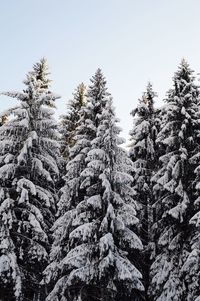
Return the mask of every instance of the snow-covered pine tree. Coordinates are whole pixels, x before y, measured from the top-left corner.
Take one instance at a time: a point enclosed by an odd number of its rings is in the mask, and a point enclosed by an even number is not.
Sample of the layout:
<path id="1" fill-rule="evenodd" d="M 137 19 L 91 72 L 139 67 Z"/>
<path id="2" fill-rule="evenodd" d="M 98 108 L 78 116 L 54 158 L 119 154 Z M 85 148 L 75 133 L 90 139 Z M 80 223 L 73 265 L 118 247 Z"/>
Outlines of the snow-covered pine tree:
<path id="1" fill-rule="evenodd" d="M 88 103 L 85 99 L 85 105 L 78 106 L 80 107 L 76 114 L 77 123 L 75 133 L 73 131 L 72 136 L 74 135 L 74 143 L 70 143 L 67 149 L 68 157 L 66 168 L 66 173 L 64 177 L 65 182 L 64 186 L 60 190 L 60 199 L 58 203 L 58 210 L 57 214 L 58 218 L 52 229 L 53 231 L 54 241 L 51 250 L 50 258 L 51 262 L 45 270 L 44 273 L 44 281 L 48 284 L 51 289 L 52 282 L 53 283 L 61 277 L 61 272 L 59 268 L 59 262 L 65 257 L 67 252 L 66 243 L 69 238 L 69 234 L 72 220 L 76 211 L 75 210 L 76 205 L 84 198 L 85 191 L 81 187 L 81 179 L 80 174 L 86 167 L 86 157 L 91 147 L 91 142 L 96 136 L 96 128 L 94 125 L 94 111 L 96 110 L 92 103 Z M 103 79 L 99 70 L 92 80 L 94 83 L 89 94 L 94 93 L 93 91 L 98 84 L 100 92 Z M 79 98 L 78 103 L 80 103 L 80 94 L 75 93 L 75 103 Z"/>
<path id="2" fill-rule="evenodd" d="M 74 142 L 69 144 L 67 151 L 68 156 L 65 173 L 67 174 L 63 177 L 64 183 L 59 192 L 60 199 L 57 205 L 57 220 L 52 228 L 53 236 L 53 242 L 50 254 L 50 262 L 44 272 L 44 282 L 51 289 L 57 280 L 61 277 L 62 269 L 60 265 L 61 260 L 66 256 L 68 249 L 67 245 L 69 238 L 69 234 L 71 226 L 71 222 L 76 212 L 76 206 L 84 197 L 85 191 L 81 187 L 81 173 L 86 167 L 86 158 L 91 146 L 91 141 L 96 137 L 96 127 L 94 127 L 92 119 L 94 118 L 93 111 L 90 105 L 85 102 L 85 105 L 82 105 L 76 115 L 77 123 L 73 139 Z"/>
<path id="3" fill-rule="evenodd" d="M 0 127 L 0 182 L 1 186 L 0 197 L 0 300 L 40 300 L 40 288 L 39 284 L 42 273 L 48 261 L 48 255 L 49 241 L 48 232 L 54 221 L 55 205 L 55 195 L 54 182 L 58 176 L 58 170 L 56 159 L 59 154 L 58 135 L 56 129 L 56 123 L 53 117 L 55 104 L 55 101 L 58 97 L 52 93 L 49 89 L 48 69 L 46 60 L 42 59 L 39 63 L 35 64 L 32 72 L 29 72 L 24 82 L 26 87 L 22 92 L 9 92 L 4 95 L 16 98 L 19 102 L 18 106 L 12 109 L 8 110 L 8 120 L 4 125 Z"/>
<path id="4" fill-rule="evenodd" d="M 190 244 L 190 248 L 189 248 L 186 260 L 183 265 L 182 270 L 182 276 L 184 280 L 186 287 L 186 294 L 185 301 L 200 301 L 200 199 L 199 195 L 200 189 L 200 177 L 199 154 L 200 146 L 198 152 L 198 153 L 191 158 L 191 162 L 195 165 L 197 165 L 197 159 L 198 161 L 198 165 L 195 170 L 195 173 L 197 177 L 194 182 L 196 189 L 196 193 L 194 193 L 195 198 L 191 212 L 193 214 L 189 222 L 190 227 L 188 227 L 190 230 L 188 237 L 188 240 Z"/>
<path id="5" fill-rule="evenodd" d="M 196 111 L 196 119 L 193 127 L 194 129 L 193 134 L 194 146 L 194 150 L 191 155 L 189 162 L 191 165 L 194 172 L 194 180 L 191 187 L 192 193 L 192 204 L 189 217 L 190 217 L 189 223 L 190 227 L 189 239 L 190 245 L 189 253 L 185 262 L 182 268 L 183 276 L 185 280 L 187 294 L 186 301 L 200 301 L 200 99 L 199 97 L 198 107 L 198 111 Z"/>
<path id="6" fill-rule="evenodd" d="M 61 146 L 61 153 L 64 158 L 67 159 L 69 158 L 69 149 L 75 144 L 76 140 L 76 130 L 79 124 L 80 116 L 80 112 L 81 108 L 85 105 L 85 92 L 86 88 L 84 84 L 82 82 L 77 88 L 74 93 L 73 95 L 73 99 L 69 101 L 67 108 L 67 114 L 61 116 L 61 132 L 62 136 L 61 141 L 62 141 Z"/>
<path id="7" fill-rule="evenodd" d="M 131 112 L 134 119 L 133 129 L 130 133 L 131 141 L 129 152 L 129 156 L 133 162 L 134 171 L 133 169 L 133 187 L 136 192 L 135 200 L 138 202 L 138 215 L 140 222 L 140 228 L 139 233 L 144 246 L 143 256 L 142 260 L 143 264 L 143 272 L 146 290 L 147 292 L 149 281 L 149 274 L 150 256 L 149 251 L 151 240 L 151 235 L 150 230 L 153 217 L 151 208 L 153 201 L 151 178 L 156 167 L 157 163 L 157 158 L 156 141 L 159 123 L 157 113 L 154 107 L 154 99 L 156 94 L 153 90 L 151 83 L 148 83 L 146 92 L 143 93 L 142 99 L 140 99 L 137 108 Z"/>
<path id="8" fill-rule="evenodd" d="M 69 214 L 62 212 L 62 216 L 54 223 L 54 237 L 58 242 L 56 246 L 59 259 L 59 270 L 55 276 L 57 281 L 47 300 L 71 301 L 86 300 L 121 300 L 128 299 L 129 294 L 137 300 L 138 291 L 144 290 L 141 281 L 141 274 L 136 267 L 138 250 L 142 250 L 142 243 L 134 232 L 138 220 L 136 214 L 134 196 L 135 192 L 131 187 L 132 177 L 123 172 L 124 167 L 117 163 L 119 158 L 123 152 L 119 146 L 121 140 L 118 136 L 119 130 L 116 124 L 116 120 L 112 106 L 112 99 L 106 88 L 106 82 L 100 69 L 98 69 L 87 92 L 87 107 L 90 113 L 86 123 L 94 136 L 91 142 L 91 148 L 88 153 L 85 161 L 87 165 L 80 174 L 81 180 L 79 187 L 84 193 L 76 199 L 75 194 L 73 204 L 74 211 L 70 215 L 70 222 L 60 224 L 64 215 Z M 130 262 L 129 257 L 135 253 L 135 262 Z M 47 268 L 46 273 L 47 278 L 49 272 Z M 66 204 L 71 201 L 65 199 Z M 52 261 L 51 274 L 53 263 Z"/>
<path id="9" fill-rule="evenodd" d="M 190 216 L 193 204 L 192 188 L 192 184 L 194 180 L 194 171 L 190 163 L 189 158 L 195 147 L 194 132 L 197 123 L 198 101 L 198 91 L 193 74 L 187 62 L 183 59 L 173 79 L 174 87 L 168 93 L 162 127 L 158 135 L 157 142 L 159 146 L 165 148 L 165 154 L 159 158 L 160 164 L 158 172 L 153 176 L 155 199 L 154 207 L 156 219 L 151 231 L 154 233 L 155 249 L 154 263 L 151 266 L 151 282 L 149 292 L 149 298 L 155 301 L 175 301 L 196 300 L 193 298 L 189 298 L 189 292 L 186 283 L 186 277 L 183 272 L 184 263 L 189 254 L 190 246 L 189 238 L 190 228 L 189 224 Z"/>

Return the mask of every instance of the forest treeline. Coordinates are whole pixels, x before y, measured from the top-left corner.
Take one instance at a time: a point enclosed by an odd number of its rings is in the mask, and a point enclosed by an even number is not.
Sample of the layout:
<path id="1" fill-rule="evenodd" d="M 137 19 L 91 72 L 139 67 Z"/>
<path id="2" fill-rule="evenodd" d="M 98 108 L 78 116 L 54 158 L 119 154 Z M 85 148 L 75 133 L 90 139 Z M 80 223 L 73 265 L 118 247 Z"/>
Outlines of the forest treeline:
<path id="1" fill-rule="evenodd" d="M 68 102 L 65 114 L 57 122 L 54 118 L 55 102 L 59 97 L 51 91 L 48 67 L 46 59 L 41 59 L 25 77 L 23 92 L 5 92 L 1 94 L 17 99 L 17 105 L 1 113 L 0 136 L 0 301 L 194 301 L 200 301 L 200 105 L 200 91 L 193 72 L 186 61 L 182 60 L 173 78 L 173 86 L 167 93 L 162 108 L 156 108 L 154 102 L 156 95 L 150 82 L 132 112 L 133 124 L 130 134 L 131 139 L 127 151 L 121 145 L 124 141 L 121 137 L 111 95 L 107 90 L 106 81 L 102 71 L 98 69 L 87 87 L 82 83 L 74 91 L 72 99 Z"/>

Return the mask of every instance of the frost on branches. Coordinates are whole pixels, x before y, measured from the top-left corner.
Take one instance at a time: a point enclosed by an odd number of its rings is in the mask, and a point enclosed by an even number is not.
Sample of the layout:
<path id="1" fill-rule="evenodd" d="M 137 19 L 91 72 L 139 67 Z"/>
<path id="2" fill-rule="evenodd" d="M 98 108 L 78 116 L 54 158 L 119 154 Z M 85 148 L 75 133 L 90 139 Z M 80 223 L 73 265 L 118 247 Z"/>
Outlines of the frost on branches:
<path id="1" fill-rule="evenodd" d="M 147 290 L 148 284 L 149 269 L 148 268 L 150 263 L 149 258 L 149 251 L 151 240 L 151 234 L 150 227 L 153 218 L 152 213 L 153 196 L 152 193 L 151 177 L 157 165 L 157 151 L 156 141 L 159 123 L 159 119 L 157 115 L 157 111 L 154 107 L 154 99 L 156 95 L 152 88 L 152 85 L 149 83 L 146 91 L 143 95 L 136 109 L 131 112 L 134 118 L 134 122 L 133 129 L 130 133 L 131 137 L 131 142 L 129 151 L 129 155 L 133 163 L 133 187 L 136 192 L 135 199 L 138 205 L 138 215 L 140 222 L 140 237 L 142 240 L 144 246 L 143 259 L 143 266 L 146 290 Z"/>
<path id="2" fill-rule="evenodd" d="M 125 167 L 118 164 L 119 158 L 122 153 L 119 144 L 123 141 L 118 137 L 119 131 L 117 126 L 110 95 L 106 90 L 106 83 L 100 69 L 98 69 L 88 90 L 87 97 L 87 117 L 85 121 L 91 134 L 90 147 L 87 152 L 84 162 L 85 166 L 80 174 L 80 180 L 77 191 L 82 191 L 83 193 L 77 193 L 72 191 L 72 195 L 61 201 L 65 210 L 61 210 L 61 215 L 54 225 L 54 248 L 52 248 L 52 261 L 45 272 L 46 282 L 54 280 L 55 284 L 47 299 L 61 301 L 70 300 L 94 300 L 98 298 L 104 300 L 117 300 L 124 297 L 128 300 L 137 296 L 143 289 L 141 281 L 141 274 L 134 263 L 130 261 L 129 257 L 137 254 L 142 248 L 142 244 L 135 232 L 138 221 L 136 214 L 136 204 L 134 200 L 135 191 L 131 187 L 132 177 L 124 172 Z M 79 159 L 82 154 L 80 145 Z M 68 223 L 62 222 L 64 218 Z M 55 274 L 54 268 L 58 267 Z"/>
<path id="3" fill-rule="evenodd" d="M 151 269 L 151 283 L 149 291 L 150 297 L 156 301 L 177 301 L 184 300 L 189 301 L 196 300 L 199 287 L 195 287 L 193 276 L 198 278 L 199 270 L 196 263 L 199 262 L 199 239 L 194 237 L 192 244 L 189 238 L 191 229 L 191 225 L 194 221 L 194 217 L 190 219 L 191 212 L 194 210 L 194 205 L 192 191 L 192 184 L 194 176 L 194 170 L 190 161 L 190 157 L 193 153 L 197 143 L 195 131 L 199 122 L 198 118 L 198 89 L 194 82 L 194 78 L 187 62 L 183 59 L 173 79 L 174 83 L 174 88 L 169 91 L 166 105 L 162 127 L 158 135 L 157 142 L 159 146 L 165 148 L 165 153 L 159 158 L 160 164 L 158 172 L 153 176 L 152 180 L 154 184 L 155 201 L 154 205 L 155 215 L 155 222 L 152 228 L 154 234 L 155 248 L 155 252 Z M 195 238 L 198 243 L 195 243 Z"/>
<path id="4" fill-rule="evenodd" d="M 0 127 L 0 180 L 1 184 L 0 197 L 0 300 L 21 300 L 39 298 L 40 292 L 40 284 L 42 272 L 48 260 L 48 254 L 49 242 L 48 231 L 54 220 L 55 206 L 55 195 L 54 182 L 58 176 L 58 169 L 56 161 L 58 154 L 58 136 L 56 130 L 56 124 L 53 117 L 55 104 L 55 101 L 58 97 L 49 91 L 50 80 L 48 78 L 48 70 L 46 60 L 42 59 L 39 63 L 35 64 L 32 72 L 29 72 L 24 83 L 26 87 L 22 92 L 13 92 L 5 93 L 5 95 L 16 98 L 19 102 L 18 106 L 9 110 L 6 114 L 8 118 L 7 122 Z"/>
<path id="5" fill-rule="evenodd" d="M 189 235 L 190 248 L 189 253 L 182 269 L 184 276 L 185 276 L 188 293 L 188 301 L 193 301 L 191 300 L 200 301 L 200 98 L 198 98 L 198 110 L 196 116 L 196 121 L 194 124 L 194 130 L 193 134 L 194 140 L 194 150 L 191 155 L 189 162 L 191 164 L 193 172 L 193 181 L 191 186 L 193 199 L 191 208 L 189 224 L 191 226 L 187 228 L 191 229 Z"/>
<path id="6" fill-rule="evenodd" d="M 66 256 L 67 248 L 67 242 L 69 238 L 69 234 L 71 227 L 71 223 L 76 211 L 75 209 L 77 204 L 83 199 L 85 191 L 81 187 L 81 172 L 86 168 L 86 157 L 91 147 L 91 142 L 94 138 L 96 134 L 96 130 L 91 119 L 93 116 L 93 112 L 89 105 L 82 105 L 79 109 L 78 115 L 79 119 L 76 126 L 75 134 L 73 137 L 73 143 L 69 145 L 67 151 L 68 155 L 66 167 L 66 173 L 64 177 L 64 185 L 59 191 L 60 198 L 58 202 L 57 215 L 58 218 L 52 227 L 53 235 L 53 242 L 50 257 L 50 263 L 44 271 L 44 281 L 51 288 L 60 274 L 59 263 L 61 259 Z M 65 131 L 63 131 L 63 138 L 65 135 Z M 66 136 L 70 136 L 66 132 Z"/>

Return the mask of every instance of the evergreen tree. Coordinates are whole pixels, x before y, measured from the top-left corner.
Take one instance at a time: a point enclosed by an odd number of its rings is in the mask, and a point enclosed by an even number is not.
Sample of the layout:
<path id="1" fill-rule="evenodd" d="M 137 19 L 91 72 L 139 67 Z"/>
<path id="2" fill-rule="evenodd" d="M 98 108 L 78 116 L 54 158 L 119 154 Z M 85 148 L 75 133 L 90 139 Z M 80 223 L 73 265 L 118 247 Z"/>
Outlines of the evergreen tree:
<path id="1" fill-rule="evenodd" d="M 174 88 L 169 91 L 167 97 L 164 117 L 162 127 L 158 135 L 157 142 L 159 147 L 165 148 L 165 153 L 159 158 L 160 164 L 158 172 L 153 176 L 155 199 L 154 208 L 156 217 L 152 230 L 154 234 L 155 248 L 154 261 L 151 267 L 151 284 L 149 290 L 150 298 L 155 301 L 173 301 L 196 300 L 189 297 L 189 292 L 186 285 L 186 277 L 183 272 L 183 268 L 189 253 L 190 248 L 189 235 L 191 229 L 189 223 L 193 205 L 192 184 L 194 180 L 194 171 L 189 159 L 195 148 L 195 136 L 194 134 L 197 123 L 198 101 L 198 90 L 195 84 L 193 74 L 186 61 L 183 59 L 173 79 L 174 83 Z"/>
<path id="2" fill-rule="evenodd" d="M 199 111 L 195 110 L 196 114 L 196 119 L 193 125 L 194 130 L 193 133 L 194 146 L 194 150 L 189 161 L 191 165 L 194 172 L 194 180 L 191 186 L 192 200 L 192 205 L 190 209 L 190 217 L 188 230 L 190 230 L 189 234 L 189 238 L 190 246 L 187 258 L 182 268 L 183 277 L 185 281 L 186 288 L 187 294 L 186 301 L 200 301 L 200 199 L 199 195 L 200 189 L 200 164 L 199 166 L 200 158 L 200 102 L 198 102 L 198 110 Z"/>
<path id="3" fill-rule="evenodd" d="M 46 283 L 50 289 L 55 282 L 61 275 L 61 270 L 59 267 L 61 259 L 65 257 L 68 249 L 67 244 L 72 220 L 76 212 L 75 209 L 76 205 L 83 199 L 85 191 L 81 187 L 81 179 L 80 175 L 86 166 L 86 157 L 91 147 L 91 142 L 94 138 L 96 134 L 96 128 L 92 125 L 91 118 L 93 118 L 91 109 L 89 105 L 82 105 L 80 108 L 76 118 L 79 117 L 79 121 L 77 118 L 77 127 L 75 131 L 76 135 L 74 137 L 74 143 L 69 144 L 69 147 L 67 148 L 68 158 L 66 166 L 66 175 L 63 177 L 64 183 L 59 192 L 60 197 L 57 206 L 57 219 L 52 228 L 53 236 L 53 242 L 50 254 L 50 263 L 44 271 L 44 281 L 41 283 Z"/>
<path id="4" fill-rule="evenodd" d="M 72 194 L 71 198 L 65 199 L 67 210 L 65 209 L 53 227 L 57 251 L 57 260 L 52 263 L 50 270 L 46 269 L 46 277 L 53 272 L 53 266 L 59 265 L 54 277 L 56 284 L 46 300 L 85 300 L 89 301 L 96 300 L 127 300 L 129 294 L 132 298 L 138 296 L 138 291 L 144 290 L 141 281 L 141 274 L 135 266 L 137 259 L 138 251 L 142 249 L 142 243 L 134 232 L 138 221 L 135 208 L 134 191 L 131 187 L 132 177 L 124 172 L 125 167 L 121 166 L 119 158 L 124 153 L 119 146 L 121 140 L 118 136 L 119 130 L 116 124 L 116 120 L 112 106 L 112 100 L 106 88 L 106 82 L 99 68 L 98 69 L 88 90 L 86 107 L 89 113 L 85 122 L 90 130 L 90 150 L 82 154 L 87 155 L 84 161 L 85 166 L 80 174 L 80 180 L 78 187 L 82 194 Z M 135 253 L 135 263 L 130 262 L 129 257 Z M 68 223 L 62 223 L 64 216 L 68 216 Z M 80 159 L 81 150 L 76 160 Z"/>
<path id="5" fill-rule="evenodd" d="M 49 88 L 50 82 L 48 78 L 48 67 L 45 59 L 42 59 L 39 63 L 35 64 L 32 72 L 29 72 L 24 82 L 26 87 L 22 92 L 11 92 L 4 94 L 16 98 L 19 102 L 18 106 L 8 111 L 9 118 L 7 122 L 0 127 L 0 180 L 1 184 L 0 197 L 0 294 L 1 300 L 39 300 L 41 294 L 39 283 L 41 279 L 42 272 L 48 261 L 48 255 L 49 241 L 48 232 L 50 227 L 54 221 L 55 205 L 55 195 L 54 182 L 58 176 L 58 170 L 56 159 L 59 155 L 58 148 L 58 135 L 56 131 L 56 123 L 53 117 L 54 111 L 52 110 L 55 106 L 55 101 L 58 97 L 50 92 Z"/>
<path id="6" fill-rule="evenodd" d="M 156 95 L 152 88 L 152 84 L 148 83 L 147 89 L 139 103 L 136 109 L 131 112 L 134 118 L 134 122 L 133 129 L 130 133 L 131 137 L 131 143 L 129 153 L 129 155 L 134 164 L 133 179 L 133 186 L 136 192 L 135 200 L 137 201 L 138 207 L 138 215 L 140 222 L 140 237 L 142 240 L 144 246 L 143 259 L 143 271 L 144 271 L 146 291 L 149 283 L 149 273 L 150 257 L 149 251 L 151 239 L 150 226 L 153 220 L 151 207 L 153 202 L 151 179 L 157 163 L 157 157 L 156 140 L 159 122 L 156 111 L 154 107 L 154 98 Z"/>
<path id="7" fill-rule="evenodd" d="M 72 100 L 70 101 L 69 101 L 67 114 L 62 116 L 61 124 L 62 144 L 61 149 L 61 153 L 65 159 L 68 159 L 69 155 L 69 149 L 75 144 L 76 134 L 76 130 L 79 124 L 80 114 L 81 107 L 85 105 L 85 92 L 86 88 L 84 84 L 82 82 L 77 88 L 74 94 L 72 95 L 74 96 Z"/>
<path id="8" fill-rule="evenodd" d="M 44 283 L 48 284 L 50 288 L 55 281 L 62 276 L 61 271 L 59 268 L 59 263 L 66 255 L 68 249 L 66 243 L 69 239 L 69 235 L 71 226 L 71 222 L 75 214 L 75 206 L 84 198 L 85 190 L 81 188 L 81 173 L 86 167 L 86 157 L 91 147 L 91 142 L 96 136 L 96 128 L 94 125 L 94 111 L 97 110 L 86 101 L 85 105 L 79 106 L 79 110 L 76 114 L 77 123 L 75 132 L 71 133 L 71 136 L 75 135 L 73 138 L 74 144 L 70 143 L 67 149 L 68 157 L 66 168 L 66 173 L 64 177 L 65 184 L 60 190 L 60 199 L 58 203 L 57 220 L 52 228 L 54 240 L 51 250 L 50 258 L 51 262 L 44 271 Z M 96 82 L 93 88 L 91 86 L 91 92 L 98 84 L 100 90 L 103 79 L 100 70 L 92 80 Z M 81 98 L 76 95 L 75 101 Z M 70 115 L 70 119 L 71 117 L 73 114 Z"/>

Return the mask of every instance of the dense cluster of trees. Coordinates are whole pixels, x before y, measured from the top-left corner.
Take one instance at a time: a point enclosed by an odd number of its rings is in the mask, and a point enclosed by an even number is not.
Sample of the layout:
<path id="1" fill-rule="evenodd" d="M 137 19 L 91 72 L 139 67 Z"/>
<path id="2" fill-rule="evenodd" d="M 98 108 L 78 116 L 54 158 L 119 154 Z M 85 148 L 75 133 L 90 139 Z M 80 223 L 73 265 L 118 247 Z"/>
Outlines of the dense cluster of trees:
<path id="1" fill-rule="evenodd" d="M 137 108 L 132 111 L 133 127 L 130 132 L 131 142 L 127 151 L 121 145 L 124 141 L 120 136 L 120 130 L 113 106 L 111 94 L 107 91 L 105 78 L 99 68 L 87 88 L 83 83 L 77 87 L 59 124 L 54 118 L 56 95 L 51 92 L 47 61 L 43 58 L 27 75 L 24 83 L 26 88 L 21 92 L 8 92 L 3 94 L 18 99 L 18 106 L 1 113 L 0 134 L 0 301 L 96 301 L 200 301 L 200 100 L 200 91 L 193 73 L 187 62 L 183 59 L 173 78 L 173 88 L 168 92 L 163 108 L 155 108 L 154 101 L 156 95 L 150 82 L 139 101 Z"/>

